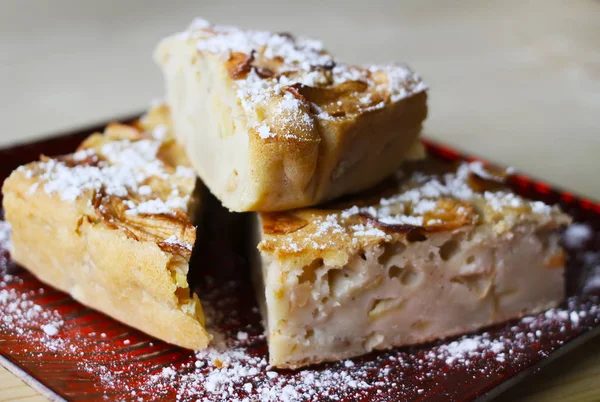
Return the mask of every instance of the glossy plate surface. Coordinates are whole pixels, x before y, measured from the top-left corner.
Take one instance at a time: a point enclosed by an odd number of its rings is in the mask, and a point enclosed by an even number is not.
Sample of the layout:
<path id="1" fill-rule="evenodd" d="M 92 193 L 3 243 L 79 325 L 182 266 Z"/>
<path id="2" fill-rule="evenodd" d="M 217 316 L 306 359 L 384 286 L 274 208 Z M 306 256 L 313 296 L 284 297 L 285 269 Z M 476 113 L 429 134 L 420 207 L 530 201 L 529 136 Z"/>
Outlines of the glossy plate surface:
<path id="1" fill-rule="evenodd" d="M 489 399 L 543 365 L 600 332 L 600 300 L 594 284 L 599 279 L 592 267 L 600 264 L 600 205 L 516 174 L 510 184 L 520 195 L 559 204 L 579 222 L 586 224 L 592 233 L 584 242 L 568 249 L 568 290 L 570 298 L 561 308 L 465 336 L 427 345 L 394 350 L 334 364 L 328 364 L 297 371 L 271 370 L 265 360 L 267 350 L 247 268 L 247 243 L 239 227 L 247 223 L 247 216 L 226 213 L 211 196 L 206 217 L 201 229 L 191 269 L 212 329 L 219 335 L 221 345 L 201 353 L 193 353 L 158 341 L 79 304 L 66 295 L 43 284 L 11 261 L 8 251 L 1 248 L 6 243 L 0 236 L 0 362 L 53 399 L 82 400 L 207 400 L 304 400 L 387 401 L 410 400 L 435 401 Z M 71 152 L 90 133 L 99 127 L 0 151 L 0 183 L 18 166 L 37 159 L 40 154 L 55 155 Z M 446 160 L 473 159 L 444 146 L 424 140 L 430 155 Z"/>

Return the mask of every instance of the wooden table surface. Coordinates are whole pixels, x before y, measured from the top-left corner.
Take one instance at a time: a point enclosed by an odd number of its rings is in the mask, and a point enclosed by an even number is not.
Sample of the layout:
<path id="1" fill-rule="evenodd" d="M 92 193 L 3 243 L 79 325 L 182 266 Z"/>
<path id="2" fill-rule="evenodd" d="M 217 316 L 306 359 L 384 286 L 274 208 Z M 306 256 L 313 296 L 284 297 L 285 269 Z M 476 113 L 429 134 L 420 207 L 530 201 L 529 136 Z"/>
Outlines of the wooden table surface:
<path id="1" fill-rule="evenodd" d="M 87 2 L 64 0 L 37 2 L 35 7 L 25 7 L 23 0 L 2 0 L 0 19 L 0 122 L 0 146 L 142 109 L 163 92 L 161 78 L 150 57 L 156 40 L 187 25 L 194 16 L 202 16 L 217 22 L 278 31 L 289 31 L 323 39 L 331 50 L 342 59 L 356 63 L 405 60 L 425 77 L 431 88 L 426 134 L 494 161 L 504 163 L 555 184 L 593 198 L 600 199 L 599 173 L 600 133 L 600 0 L 507 0 L 501 2 L 422 0 L 355 0 L 284 2 L 273 0 L 237 2 L 234 8 L 226 0 L 211 3 L 194 0 L 146 0 Z M 501 397 L 500 401 L 600 401 L 600 338 L 566 356 Z M 40 395 L 0 367 L 0 400 L 41 401 Z"/>

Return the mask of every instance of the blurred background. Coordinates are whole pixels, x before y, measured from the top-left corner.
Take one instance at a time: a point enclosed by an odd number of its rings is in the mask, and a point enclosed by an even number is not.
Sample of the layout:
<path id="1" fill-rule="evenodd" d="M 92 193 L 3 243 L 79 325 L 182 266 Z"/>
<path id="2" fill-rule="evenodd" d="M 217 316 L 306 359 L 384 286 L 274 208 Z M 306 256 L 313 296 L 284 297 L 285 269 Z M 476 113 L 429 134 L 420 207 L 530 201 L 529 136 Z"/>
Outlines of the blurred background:
<path id="1" fill-rule="evenodd" d="M 528 173 L 588 196 L 600 199 L 600 161 L 600 2 L 593 0 L 434 1 L 360 0 L 282 2 L 277 0 L 239 1 L 196 1 L 112 0 L 98 1 L 60 0 L 46 1 L 0 0 L 0 119 L 2 123 L 0 145 L 19 142 L 142 110 L 162 95 L 162 78 L 152 60 L 153 48 L 160 38 L 185 28 L 196 15 L 217 22 L 250 28 L 292 32 L 321 39 L 339 59 L 354 63 L 405 61 L 424 77 L 430 88 L 430 116 L 426 125 L 426 135 L 497 162 L 511 165 Z"/>
<path id="2" fill-rule="evenodd" d="M 424 135 L 503 164 L 511 165 L 525 172 L 589 197 L 600 198 L 600 0 L 506 0 L 502 1 L 452 0 L 306 0 L 290 2 L 279 0 L 232 1 L 170 0 L 114 0 L 94 1 L 68 0 L 0 0 L 0 146 L 21 142 L 144 110 L 152 100 L 162 98 L 162 78 L 152 60 L 153 47 L 162 37 L 184 29 L 196 15 L 216 22 L 249 28 L 291 32 L 321 39 L 339 59 L 354 63 L 406 61 L 430 84 L 430 112 Z M 552 375 L 527 381 L 502 400 L 522 400 L 530 384 L 531 400 L 597 400 L 599 367 L 597 361 L 600 345 L 597 341 L 570 358 L 557 361 Z"/>

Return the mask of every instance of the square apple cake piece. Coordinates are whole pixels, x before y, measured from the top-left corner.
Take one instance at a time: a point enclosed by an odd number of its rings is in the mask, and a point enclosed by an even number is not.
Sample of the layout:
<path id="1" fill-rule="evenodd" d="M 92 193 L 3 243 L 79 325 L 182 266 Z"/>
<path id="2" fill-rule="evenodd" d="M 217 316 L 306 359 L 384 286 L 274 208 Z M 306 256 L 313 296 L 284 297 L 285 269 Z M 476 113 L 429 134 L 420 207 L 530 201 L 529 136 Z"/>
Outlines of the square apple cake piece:
<path id="1" fill-rule="evenodd" d="M 327 52 L 320 41 L 294 37 L 290 34 L 243 30 L 233 27 L 215 25 L 197 19 L 186 31 L 164 39 L 157 47 L 154 57 L 164 73 L 167 103 L 171 109 L 175 132 L 201 179 L 218 199 L 228 208 L 235 211 L 274 211 L 308 206 L 371 187 L 395 171 L 416 141 L 427 113 L 426 86 L 419 76 L 403 65 L 352 66 L 340 62 Z"/>
<path id="2" fill-rule="evenodd" d="M 394 178 L 361 196 L 312 209 L 257 214 L 256 230 L 260 263 L 254 264 L 255 283 L 267 328 L 270 364 L 284 368 L 296 368 L 305 365 L 348 358 L 376 350 L 426 342 L 467 332 L 556 306 L 564 297 L 564 254 L 559 242 L 561 227 L 570 223 L 570 218 L 556 207 L 525 199 L 513 193 L 502 184 L 504 174 L 484 168 L 479 162 L 446 166 L 430 160 L 408 164 Z"/>
<path id="3" fill-rule="evenodd" d="M 192 349 L 207 347 L 210 337 L 204 327 L 204 315 L 198 297 L 190 291 L 187 280 L 188 266 L 196 236 L 193 218 L 200 204 L 196 191 L 196 177 L 180 147 L 175 142 L 169 130 L 168 112 L 165 107 L 157 107 L 133 125 L 110 124 L 103 134 L 93 134 L 84 141 L 75 153 L 53 158 L 42 156 L 40 161 L 25 165 L 15 170 L 3 185 L 3 204 L 6 219 L 12 226 L 12 257 L 42 281 L 70 294 L 73 298 L 126 324 L 167 342 Z"/>

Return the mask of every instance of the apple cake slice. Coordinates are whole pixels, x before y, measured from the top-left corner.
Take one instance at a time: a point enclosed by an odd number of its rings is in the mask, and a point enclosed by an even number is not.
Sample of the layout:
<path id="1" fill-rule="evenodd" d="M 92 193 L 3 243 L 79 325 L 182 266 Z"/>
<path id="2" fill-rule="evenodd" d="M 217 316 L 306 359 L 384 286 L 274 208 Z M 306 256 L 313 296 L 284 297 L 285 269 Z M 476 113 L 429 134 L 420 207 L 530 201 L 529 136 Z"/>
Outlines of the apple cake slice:
<path id="1" fill-rule="evenodd" d="M 168 113 L 164 106 L 152 110 L 134 125 L 110 124 L 103 134 L 94 134 L 87 138 L 73 154 L 52 158 L 42 156 L 41 160 L 16 169 L 3 185 L 5 216 L 12 226 L 12 257 L 42 281 L 70 294 L 73 298 L 122 322 L 167 342 L 192 349 L 206 348 L 210 338 L 204 327 L 204 315 L 198 297 L 190 291 L 187 280 L 188 265 L 197 233 L 192 221 L 199 204 L 195 190 L 196 177 L 183 153 L 169 132 Z"/>
<path id="2" fill-rule="evenodd" d="M 225 206 L 234 211 L 275 211 L 308 206 L 371 187 L 396 170 L 417 138 L 427 113 L 425 85 L 419 76 L 402 65 L 353 67 L 336 61 L 319 41 L 294 38 L 291 34 L 240 30 L 233 27 L 212 25 L 202 20 L 196 20 L 187 31 L 166 38 L 157 47 L 155 58 L 165 75 L 167 102 L 171 110 L 176 135 L 187 151 L 192 164 L 205 184 Z"/>
<path id="3" fill-rule="evenodd" d="M 550 308 L 558 304 L 564 297 L 564 255 L 559 243 L 559 229 L 570 222 L 570 218 L 557 208 L 519 197 L 500 184 L 501 174 L 485 169 L 480 163 L 464 164 L 450 168 L 427 160 L 408 166 L 395 178 L 357 199 L 314 209 L 259 214 L 258 230 L 260 261 L 254 269 L 258 293 L 268 330 L 270 364 L 287 369 L 310 364 L 353 357 L 370 351 L 425 342 L 466 332 Z"/>

